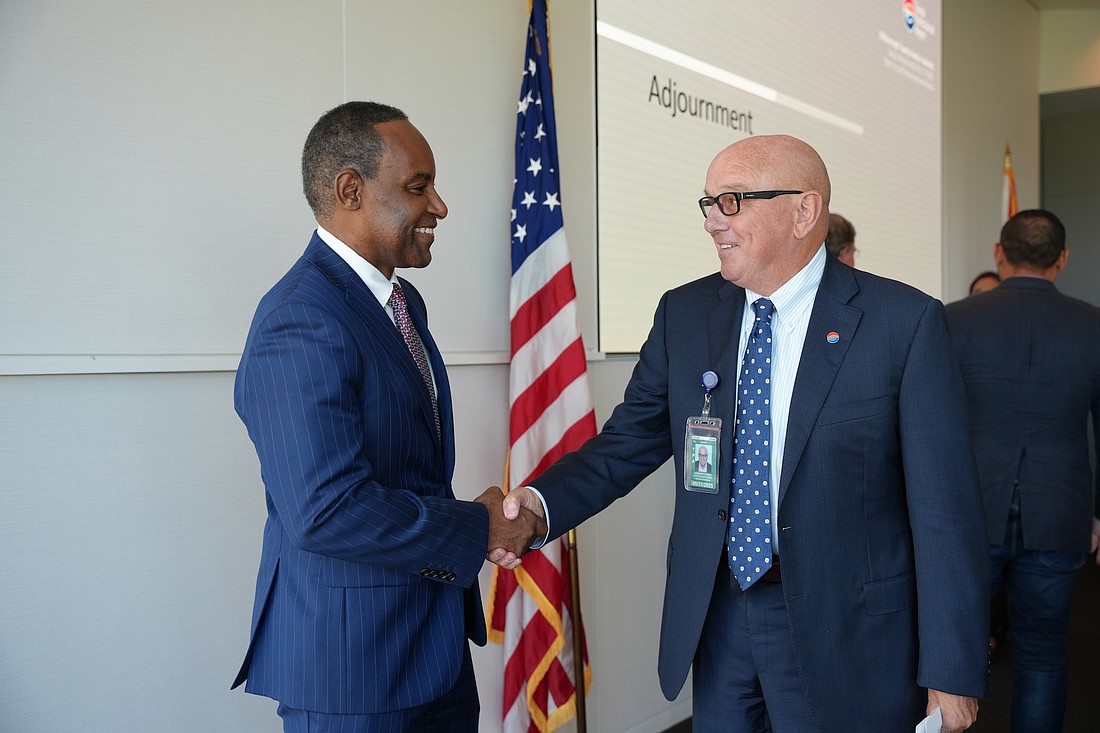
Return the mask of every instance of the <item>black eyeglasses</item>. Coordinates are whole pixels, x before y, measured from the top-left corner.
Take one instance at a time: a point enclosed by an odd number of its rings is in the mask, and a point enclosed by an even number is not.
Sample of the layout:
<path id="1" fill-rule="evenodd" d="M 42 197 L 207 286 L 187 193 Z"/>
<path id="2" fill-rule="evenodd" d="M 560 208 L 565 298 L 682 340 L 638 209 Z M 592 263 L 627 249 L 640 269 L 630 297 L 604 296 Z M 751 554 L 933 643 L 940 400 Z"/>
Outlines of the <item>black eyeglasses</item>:
<path id="1" fill-rule="evenodd" d="M 771 199 L 781 195 L 800 194 L 805 192 L 796 190 L 770 190 L 768 191 L 742 192 L 727 192 L 721 193 L 714 197 L 704 197 L 699 199 L 698 203 L 703 216 L 707 217 L 712 206 L 717 205 L 722 214 L 726 216 L 733 216 L 740 212 L 740 202 L 744 199 Z"/>

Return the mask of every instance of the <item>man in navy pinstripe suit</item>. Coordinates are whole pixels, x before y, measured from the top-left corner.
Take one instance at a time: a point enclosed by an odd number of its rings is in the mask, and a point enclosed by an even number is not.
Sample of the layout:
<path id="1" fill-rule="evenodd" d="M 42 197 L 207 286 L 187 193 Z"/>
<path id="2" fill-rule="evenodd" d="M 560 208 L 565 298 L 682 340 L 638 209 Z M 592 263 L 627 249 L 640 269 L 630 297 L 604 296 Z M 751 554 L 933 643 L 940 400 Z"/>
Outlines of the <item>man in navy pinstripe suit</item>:
<path id="1" fill-rule="evenodd" d="M 307 137 L 302 159 L 304 190 L 319 226 L 302 257 L 261 300 L 252 324 L 235 383 L 235 406 L 258 452 L 268 508 L 248 651 L 233 686 L 278 700 L 285 732 L 476 731 L 480 711 L 467 640 L 485 644 L 485 628 L 477 575 L 489 547 L 523 548 L 546 529 L 533 514 L 513 530 L 499 508 L 504 495 L 495 487 L 473 501 L 458 501 L 453 494 L 454 440 L 450 389 L 443 360 L 427 328 L 424 300 L 411 284 L 395 275 L 395 268 L 428 266 L 436 223 L 448 210 L 435 188 L 435 161 L 428 143 L 400 110 L 375 103 L 349 102 L 324 114 Z"/>

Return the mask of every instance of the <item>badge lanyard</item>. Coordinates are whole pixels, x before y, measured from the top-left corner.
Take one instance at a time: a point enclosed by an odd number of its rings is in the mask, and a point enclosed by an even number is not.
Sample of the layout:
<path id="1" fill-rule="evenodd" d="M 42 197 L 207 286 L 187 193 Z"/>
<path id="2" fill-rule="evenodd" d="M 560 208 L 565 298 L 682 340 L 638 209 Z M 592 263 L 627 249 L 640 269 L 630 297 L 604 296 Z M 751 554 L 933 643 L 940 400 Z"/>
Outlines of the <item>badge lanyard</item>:
<path id="1" fill-rule="evenodd" d="M 702 374 L 702 386 L 704 390 L 704 400 L 701 415 L 688 418 L 686 422 L 684 464 L 684 486 L 687 491 L 714 494 L 718 493 L 718 483 L 720 459 L 719 451 L 722 423 L 721 418 L 710 416 L 711 392 L 718 386 L 719 378 L 715 372 L 708 370 Z"/>

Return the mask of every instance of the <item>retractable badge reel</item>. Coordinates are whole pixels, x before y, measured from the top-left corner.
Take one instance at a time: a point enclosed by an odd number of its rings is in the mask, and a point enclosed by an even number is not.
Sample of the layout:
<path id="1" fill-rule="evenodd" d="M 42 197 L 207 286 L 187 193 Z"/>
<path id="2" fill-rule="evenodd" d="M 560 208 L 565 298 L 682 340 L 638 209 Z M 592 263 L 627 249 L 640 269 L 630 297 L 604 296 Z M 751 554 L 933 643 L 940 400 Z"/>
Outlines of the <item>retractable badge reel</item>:
<path id="1" fill-rule="evenodd" d="M 687 418 L 685 433 L 684 476 L 684 485 L 687 491 L 714 494 L 718 493 L 718 483 L 722 421 L 721 418 L 710 416 L 711 392 L 718 386 L 719 378 L 715 372 L 709 370 L 703 373 L 701 383 L 704 390 L 703 408 L 700 416 Z"/>

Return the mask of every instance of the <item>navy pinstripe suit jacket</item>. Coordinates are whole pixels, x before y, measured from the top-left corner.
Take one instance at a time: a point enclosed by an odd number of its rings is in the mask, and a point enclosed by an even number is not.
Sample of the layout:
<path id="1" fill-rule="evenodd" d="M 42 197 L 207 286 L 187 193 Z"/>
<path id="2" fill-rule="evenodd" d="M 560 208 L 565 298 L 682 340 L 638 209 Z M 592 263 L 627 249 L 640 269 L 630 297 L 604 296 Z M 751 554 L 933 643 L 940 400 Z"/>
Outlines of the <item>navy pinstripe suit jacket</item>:
<path id="1" fill-rule="evenodd" d="M 437 386 L 443 440 L 438 440 L 428 390 L 402 338 L 384 310 L 355 272 L 315 234 L 302 257 L 261 300 L 249 333 L 235 382 L 235 407 L 257 449 L 268 509 L 252 621 L 251 641 L 234 687 L 247 680 L 247 691 L 272 697 L 291 707 L 330 713 L 373 713 L 416 706 L 436 698 L 454 686 L 468 639 L 485 644 L 485 629 L 477 578 L 487 548 L 488 514 L 483 505 L 455 500 L 451 487 L 454 459 L 453 420 L 450 389 L 443 360 L 427 328 L 424 300 L 412 285 L 402 280 L 413 320 L 428 351 Z"/>

